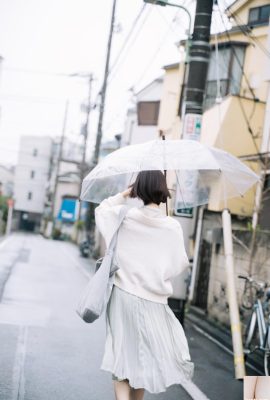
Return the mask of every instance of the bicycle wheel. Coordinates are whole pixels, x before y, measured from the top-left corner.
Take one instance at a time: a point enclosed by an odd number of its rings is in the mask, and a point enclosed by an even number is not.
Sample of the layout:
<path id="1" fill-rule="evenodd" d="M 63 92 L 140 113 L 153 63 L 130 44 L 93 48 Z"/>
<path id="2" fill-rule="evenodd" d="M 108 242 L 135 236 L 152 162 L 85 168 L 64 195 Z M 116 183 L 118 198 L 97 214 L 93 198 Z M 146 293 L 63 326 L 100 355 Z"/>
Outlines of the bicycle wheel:
<path id="1" fill-rule="evenodd" d="M 246 329 L 245 331 L 244 340 L 244 345 L 246 349 L 252 350 L 252 346 L 255 338 L 255 331 L 257 322 L 257 318 L 255 310 L 252 314 Z M 255 345 L 254 346 L 255 348 Z"/>
<path id="2" fill-rule="evenodd" d="M 269 326 L 268 328 L 268 336 L 267 338 L 265 347 L 266 349 L 264 356 L 264 363 L 265 375 L 268 376 L 270 375 L 270 343 Z"/>

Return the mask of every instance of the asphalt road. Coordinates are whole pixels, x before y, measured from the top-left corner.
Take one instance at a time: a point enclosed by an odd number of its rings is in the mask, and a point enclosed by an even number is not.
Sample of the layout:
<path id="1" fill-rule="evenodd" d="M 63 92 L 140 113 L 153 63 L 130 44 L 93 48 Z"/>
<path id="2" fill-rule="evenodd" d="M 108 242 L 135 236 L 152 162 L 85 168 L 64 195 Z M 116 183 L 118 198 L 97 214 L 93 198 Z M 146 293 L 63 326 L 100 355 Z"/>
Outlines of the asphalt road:
<path id="1" fill-rule="evenodd" d="M 75 311 L 76 305 L 81 291 L 87 283 L 87 274 L 94 269 L 90 261 L 79 257 L 77 248 L 72 244 L 48 240 L 36 235 L 15 234 L 0 244 L 0 288 L 2 287 L 2 299 L 0 306 L 0 400 L 105 400 L 114 398 L 111 378 L 110 374 L 99 369 L 101 362 L 105 337 L 105 322 L 103 317 L 90 326 L 80 320 Z M 146 394 L 145 399 L 184 400 L 192 399 L 199 400 L 237 400 L 242 399 L 242 383 L 234 380 L 232 357 L 202 335 L 191 323 L 187 322 L 186 331 L 195 368 L 194 383 L 184 388 L 178 385 L 170 387 L 167 392 L 156 395 Z"/>

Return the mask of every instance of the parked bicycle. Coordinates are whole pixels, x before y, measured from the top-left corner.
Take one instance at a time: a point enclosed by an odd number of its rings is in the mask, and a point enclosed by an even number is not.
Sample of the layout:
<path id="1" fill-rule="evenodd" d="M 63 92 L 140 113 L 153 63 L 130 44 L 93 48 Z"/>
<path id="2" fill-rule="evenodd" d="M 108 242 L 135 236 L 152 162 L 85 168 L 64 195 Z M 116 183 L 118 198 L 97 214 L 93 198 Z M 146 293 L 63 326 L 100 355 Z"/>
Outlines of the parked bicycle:
<path id="1" fill-rule="evenodd" d="M 243 307 L 247 309 L 253 309 L 244 334 L 244 352 L 246 356 L 257 350 L 263 351 L 264 355 L 264 363 L 265 375 L 270 376 L 270 315 L 269 310 L 270 290 L 267 283 L 256 281 L 249 276 L 238 275 L 238 278 L 245 280 L 245 286 L 242 301 Z"/>

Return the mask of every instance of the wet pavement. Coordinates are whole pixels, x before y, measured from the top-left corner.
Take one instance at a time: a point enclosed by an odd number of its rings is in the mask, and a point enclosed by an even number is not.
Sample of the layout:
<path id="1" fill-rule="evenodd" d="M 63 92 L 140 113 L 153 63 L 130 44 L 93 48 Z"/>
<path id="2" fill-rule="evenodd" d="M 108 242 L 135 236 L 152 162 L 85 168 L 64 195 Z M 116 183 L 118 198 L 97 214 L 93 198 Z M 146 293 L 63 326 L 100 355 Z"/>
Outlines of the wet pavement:
<path id="1" fill-rule="evenodd" d="M 105 337 L 105 323 L 104 317 L 89 326 L 79 319 L 75 311 L 78 299 L 87 282 L 88 276 L 93 270 L 95 264 L 79 256 L 77 247 L 69 243 L 48 240 L 36 235 L 14 234 L 7 241 L 0 244 L 0 281 L 3 291 L 0 306 L 0 400 L 93 400 L 114 398 L 110 374 L 99 369 L 101 362 Z M 156 395 L 146 394 L 145 399 L 173 400 L 177 399 L 216 400 L 237 400 L 242 398 L 242 384 L 234 380 L 232 358 L 203 336 L 187 321 L 186 332 L 190 346 L 191 355 L 195 365 L 194 383 L 185 389 L 178 385 L 169 388 L 166 393 Z"/>

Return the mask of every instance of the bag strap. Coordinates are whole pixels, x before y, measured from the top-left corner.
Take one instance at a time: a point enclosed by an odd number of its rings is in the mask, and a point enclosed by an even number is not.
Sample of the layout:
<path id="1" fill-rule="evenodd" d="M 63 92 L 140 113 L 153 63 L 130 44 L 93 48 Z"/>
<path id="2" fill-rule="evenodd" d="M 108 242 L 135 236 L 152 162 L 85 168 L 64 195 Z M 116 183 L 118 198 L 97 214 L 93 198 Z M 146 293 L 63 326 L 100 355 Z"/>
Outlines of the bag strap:
<path id="1" fill-rule="evenodd" d="M 123 205 L 121 208 L 119 213 L 118 226 L 110 242 L 108 249 L 106 250 L 106 254 L 111 253 L 113 253 L 114 250 L 117 242 L 117 238 L 119 229 L 127 213 L 130 208 L 129 206 Z"/>

